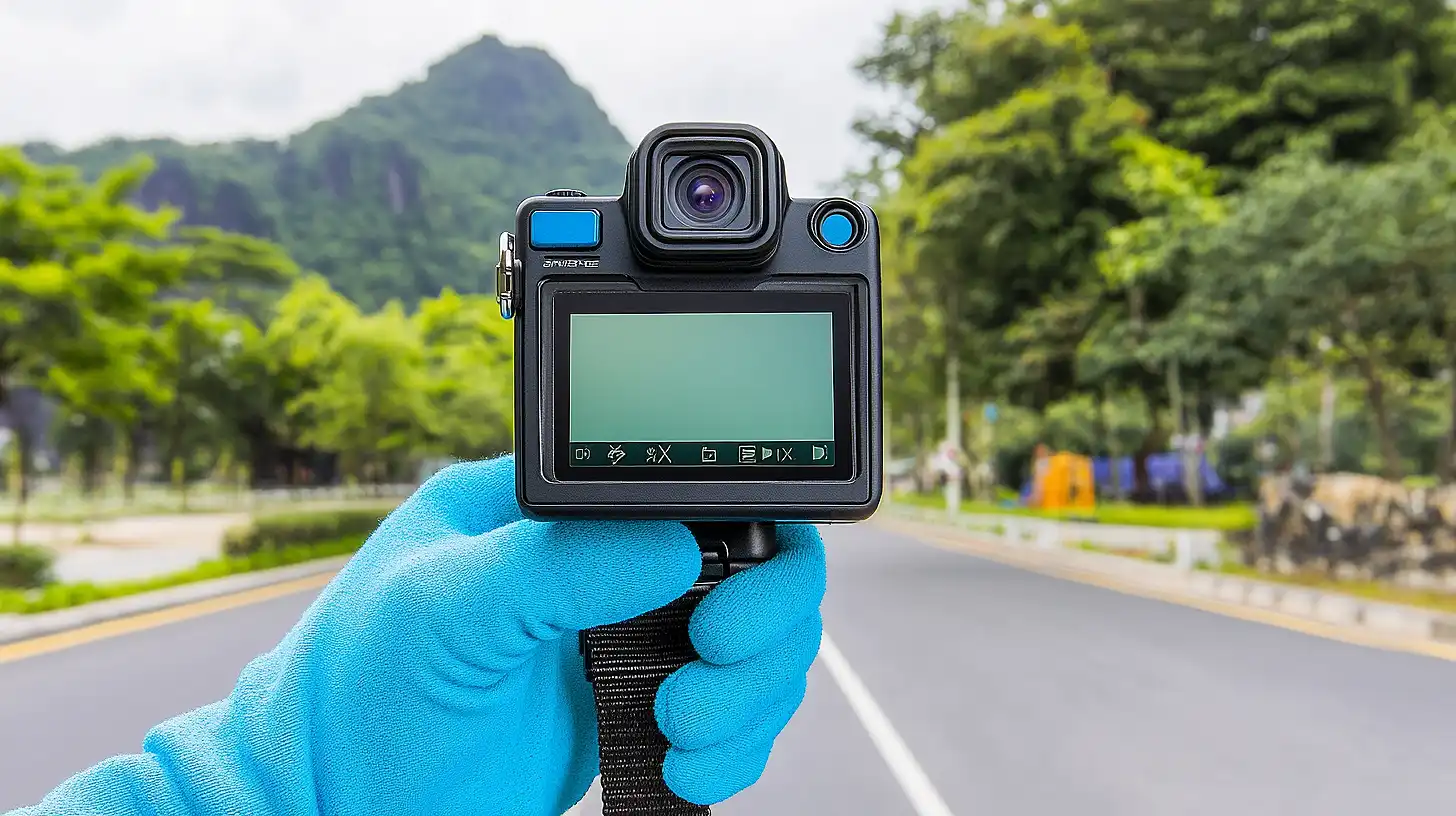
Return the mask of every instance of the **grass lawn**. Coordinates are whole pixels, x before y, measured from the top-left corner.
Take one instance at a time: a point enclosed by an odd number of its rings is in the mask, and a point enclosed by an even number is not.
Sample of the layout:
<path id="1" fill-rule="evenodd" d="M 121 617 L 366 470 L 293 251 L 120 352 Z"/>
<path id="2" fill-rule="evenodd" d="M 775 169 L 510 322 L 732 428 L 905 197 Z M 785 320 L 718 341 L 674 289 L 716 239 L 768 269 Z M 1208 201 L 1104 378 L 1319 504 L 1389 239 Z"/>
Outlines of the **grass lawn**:
<path id="1" fill-rule="evenodd" d="M 1164 528 L 1211 529 L 1227 532 L 1252 529 L 1256 525 L 1257 515 L 1253 504 L 1241 503 L 1203 508 L 1150 506 L 1126 504 L 1100 504 L 1090 513 L 1083 511 L 1048 511 L 1016 506 L 1010 507 L 984 502 L 962 501 L 961 512 L 967 514 L 993 514 L 1076 521 L 1088 521 L 1109 524 Z M 893 497 L 893 502 L 929 509 L 944 509 L 944 498 L 939 494 L 898 494 Z"/>
<path id="2" fill-rule="evenodd" d="M 1175 558 L 1172 551 L 1159 552 L 1129 548 L 1122 548 L 1102 545 L 1084 541 L 1073 545 L 1078 549 L 1086 551 L 1131 558 L 1158 563 L 1171 564 Z"/>
<path id="3" fill-rule="evenodd" d="M 1338 580 L 1322 574 L 1308 574 L 1286 575 L 1262 572 L 1239 563 L 1237 554 L 1226 550 L 1222 565 L 1214 571 L 1222 574 L 1349 595 L 1372 601 L 1413 606 L 1445 613 L 1456 613 L 1456 594 L 1408 588 L 1372 581 L 1354 581 Z M 1171 563 L 1171 554 L 1153 553 L 1131 549 L 1100 546 L 1085 541 L 1076 545 L 1078 549 L 1160 563 Z"/>
<path id="4" fill-rule="evenodd" d="M 1367 600 L 1420 607 L 1447 613 L 1456 613 L 1456 594 L 1445 592 L 1408 588 L 1371 581 L 1339 580 L 1318 574 L 1284 575 L 1264 573 L 1238 563 L 1226 563 L 1220 572 L 1226 574 L 1338 593 L 1359 597 Z"/>

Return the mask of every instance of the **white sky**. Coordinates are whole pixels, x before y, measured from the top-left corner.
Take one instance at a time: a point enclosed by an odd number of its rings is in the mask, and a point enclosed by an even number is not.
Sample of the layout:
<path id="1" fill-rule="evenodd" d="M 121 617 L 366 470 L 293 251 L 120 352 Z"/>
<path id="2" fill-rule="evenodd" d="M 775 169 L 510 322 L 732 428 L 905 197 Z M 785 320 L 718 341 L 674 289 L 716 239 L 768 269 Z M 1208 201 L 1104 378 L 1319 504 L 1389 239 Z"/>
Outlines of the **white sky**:
<path id="1" fill-rule="evenodd" d="M 946 5 L 946 0 L 739 0 L 711 3 L 688 0 L 0 0 L 0 143 L 42 139 L 72 147 L 108 135 L 167 135 L 191 141 L 251 136 L 278 137 L 343 110 L 366 93 L 386 92 L 453 50 L 489 32 L 512 44 L 539 44 L 561 61 L 576 81 L 588 87 L 631 143 L 662 122 L 698 119 L 749 122 L 762 126 L 784 151 L 796 195 L 820 194 L 864 153 L 848 126 L 858 110 L 876 101 L 854 76 L 850 65 L 876 42 L 879 28 L 894 10 Z"/>

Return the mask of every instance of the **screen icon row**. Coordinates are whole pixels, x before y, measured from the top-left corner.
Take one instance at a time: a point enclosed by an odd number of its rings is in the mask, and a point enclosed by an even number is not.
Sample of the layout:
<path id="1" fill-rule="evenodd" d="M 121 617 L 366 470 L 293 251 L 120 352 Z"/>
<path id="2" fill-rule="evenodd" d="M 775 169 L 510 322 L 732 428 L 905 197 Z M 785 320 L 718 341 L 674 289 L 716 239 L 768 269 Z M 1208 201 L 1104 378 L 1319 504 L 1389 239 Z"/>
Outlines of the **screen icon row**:
<path id="1" fill-rule="evenodd" d="M 772 446 L 762 445 L 740 445 L 738 449 L 738 463 L 743 464 L 800 464 L 803 460 L 798 457 L 804 452 L 801 445 L 776 445 Z M 829 445 L 814 444 L 809 446 L 809 462 L 813 463 L 827 461 L 829 454 Z"/>
<path id="2" fill-rule="evenodd" d="M 708 443 L 595 443 L 573 443 L 570 449 L 570 464 L 575 467 L 692 466 L 833 466 L 833 444 L 828 442 Z"/>

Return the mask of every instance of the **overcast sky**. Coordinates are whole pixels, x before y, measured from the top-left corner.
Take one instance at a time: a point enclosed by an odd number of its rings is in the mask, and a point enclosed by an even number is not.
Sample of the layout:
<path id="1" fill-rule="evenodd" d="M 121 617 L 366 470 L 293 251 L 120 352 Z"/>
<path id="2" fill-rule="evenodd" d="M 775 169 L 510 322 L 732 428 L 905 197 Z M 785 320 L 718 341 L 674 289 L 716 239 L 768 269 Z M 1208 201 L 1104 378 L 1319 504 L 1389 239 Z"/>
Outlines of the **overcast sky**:
<path id="1" fill-rule="evenodd" d="M 348 107 L 366 93 L 387 91 L 487 31 L 510 43 L 545 47 L 593 94 L 632 143 L 662 122 L 691 119 L 748 121 L 762 126 L 787 154 L 791 186 L 798 195 L 820 193 L 863 153 L 848 127 L 857 111 L 875 100 L 852 74 L 851 63 L 876 42 L 879 28 L 894 10 L 946 5 L 945 0 L 737 0 L 713 3 L 671 0 L 0 0 L 0 143 L 42 138 L 72 147 L 108 135 L 168 135 L 190 141 L 287 134 Z"/>

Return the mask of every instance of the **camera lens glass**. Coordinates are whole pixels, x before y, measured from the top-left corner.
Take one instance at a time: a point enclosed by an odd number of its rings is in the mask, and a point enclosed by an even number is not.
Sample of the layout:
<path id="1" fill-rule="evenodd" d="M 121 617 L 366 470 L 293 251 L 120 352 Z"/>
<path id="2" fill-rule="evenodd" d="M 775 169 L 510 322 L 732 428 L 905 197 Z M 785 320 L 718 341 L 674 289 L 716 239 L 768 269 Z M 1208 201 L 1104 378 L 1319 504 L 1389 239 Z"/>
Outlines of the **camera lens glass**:
<path id="1" fill-rule="evenodd" d="M 726 190 L 719 179 L 706 175 L 701 175 L 689 182 L 688 196 L 690 206 L 696 211 L 705 215 L 710 215 L 719 210 L 726 201 Z"/>
<path id="2" fill-rule="evenodd" d="M 688 168 L 681 176 L 681 181 L 678 187 L 678 201 L 683 213 L 696 221 L 715 222 L 732 212 L 736 192 L 729 174 L 716 166 L 704 164 Z"/>

